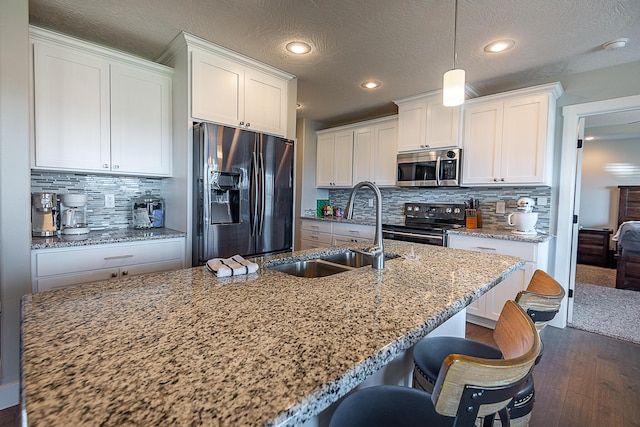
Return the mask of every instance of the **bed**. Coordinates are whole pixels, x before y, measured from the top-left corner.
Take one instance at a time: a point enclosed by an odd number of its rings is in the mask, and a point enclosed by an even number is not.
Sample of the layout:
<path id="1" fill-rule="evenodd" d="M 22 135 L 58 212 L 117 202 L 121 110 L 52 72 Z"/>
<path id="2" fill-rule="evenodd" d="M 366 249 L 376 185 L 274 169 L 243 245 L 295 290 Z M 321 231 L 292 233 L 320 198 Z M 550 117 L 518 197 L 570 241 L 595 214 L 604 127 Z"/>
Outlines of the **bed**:
<path id="1" fill-rule="evenodd" d="M 617 260 L 616 288 L 625 289 L 640 290 L 640 186 L 619 186 L 618 229 L 613 239 L 617 242 L 616 256 Z"/>

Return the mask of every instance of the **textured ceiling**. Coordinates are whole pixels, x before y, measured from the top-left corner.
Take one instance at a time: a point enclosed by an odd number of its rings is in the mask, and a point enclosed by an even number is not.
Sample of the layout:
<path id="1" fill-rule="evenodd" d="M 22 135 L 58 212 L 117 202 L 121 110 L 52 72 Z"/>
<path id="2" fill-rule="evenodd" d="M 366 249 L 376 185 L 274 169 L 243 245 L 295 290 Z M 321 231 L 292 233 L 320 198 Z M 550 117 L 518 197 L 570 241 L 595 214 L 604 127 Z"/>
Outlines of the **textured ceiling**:
<path id="1" fill-rule="evenodd" d="M 454 0 L 184 0 L 29 0 L 30 23 L 151 59 L 158 57 L 169 42 L 181 31 L 188 32 L 298 76 L 298 116 L 334 125 L 396 112 L 392 100 L 441 88 L 442 74 L 452 66 Z M 640 0 L 458 0 L 457 66 L 466 70 L 467 80 L 481 95 L 551 81 L 565 75 L 640 60 Z M 488 54 L 483 51 L 484 44 L 500 38 L 516 40 L 515 49 L 501 54 Z M 299 58 L 288 54 L 283 48 L 290 40 L 303 40 L 312 45 L 313 52 Z M 621 37 L 630 38 L 627 48 L 611 51 L 600 48 L 605 42 Z M 358 85 L 366 79 L 380 80 L 383 87 L 367 92 Z"/>

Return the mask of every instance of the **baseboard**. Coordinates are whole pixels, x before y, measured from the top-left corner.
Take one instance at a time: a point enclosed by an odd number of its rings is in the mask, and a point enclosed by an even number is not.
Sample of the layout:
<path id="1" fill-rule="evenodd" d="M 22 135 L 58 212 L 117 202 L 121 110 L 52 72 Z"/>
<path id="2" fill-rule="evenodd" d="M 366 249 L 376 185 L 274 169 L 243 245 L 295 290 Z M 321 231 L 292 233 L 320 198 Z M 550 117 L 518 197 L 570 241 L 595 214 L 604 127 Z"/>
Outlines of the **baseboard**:
<path id="1" fill-rule="evenodd" d="M 19 397 L 20 393 L 19 382 L 14 382 L 0 385 L 0 410 L 15 406 L 19 404 Z"/>

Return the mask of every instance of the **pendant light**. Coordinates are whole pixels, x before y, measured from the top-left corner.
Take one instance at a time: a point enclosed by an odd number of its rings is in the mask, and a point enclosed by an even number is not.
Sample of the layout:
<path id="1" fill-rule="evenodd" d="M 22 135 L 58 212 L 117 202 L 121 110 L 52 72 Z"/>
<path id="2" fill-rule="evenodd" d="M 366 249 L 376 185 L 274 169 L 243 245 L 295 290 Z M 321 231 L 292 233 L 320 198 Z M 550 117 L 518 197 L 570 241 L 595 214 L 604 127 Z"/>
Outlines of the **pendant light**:
<path id="1" fill-rule="evenodd" d="M 461 69 L 456 69 L 456 53 L 457 31 L 458 1 L 455 0 L 454 34 L 453 61 L 453 68 L 445 73 L 443 77 L 443 106 L 457 106 L 463 104 L 465 99 L 465 71 Z"/>

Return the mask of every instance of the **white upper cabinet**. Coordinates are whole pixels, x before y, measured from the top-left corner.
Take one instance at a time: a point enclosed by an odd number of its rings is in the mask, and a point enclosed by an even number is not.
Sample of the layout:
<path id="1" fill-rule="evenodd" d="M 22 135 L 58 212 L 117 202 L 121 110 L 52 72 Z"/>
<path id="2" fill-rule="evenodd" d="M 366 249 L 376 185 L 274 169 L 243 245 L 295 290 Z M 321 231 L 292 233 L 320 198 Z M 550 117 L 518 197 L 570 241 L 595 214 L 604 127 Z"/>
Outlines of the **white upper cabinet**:
<path id="1" fill-rule="evenodd" d="M 353 130 L 344 130 L 318 133 L 317 140 L 316 187 L 348 187 L 352 186 L 353 136 Z"/>
<path id="2" fill-rule="evenodd" d="M 171 175 L 172 168 L 171 157 L 172 142 L 171 131 L 171 80 L 170 76 L 128 65 L 113 64 L 111 68 L 111 151 L 112 169 L 122 173 L 153 175 Z"/>
<path id="3" fill-rule="evenodd" d="M 460 117 L 461 111 L 460 107 L 445 107 L 442 103 L 442 95 L 438 92 L 420 95 L 394 102 L 398 105 L 398 152 L 402 152 L 429 149 L 434 149 L 459 146 L 459 139 Z"/>
<path id="4" fill-rule="evenodd" d="M 395 186 L 397 173 L 397 119 L 393 118 L 384 122 L 356 128 L 354 132 L 353 161 L 353 182 L 370 181 L 380 186 Z"/>
<path id="5" fill-rule="evenodd" d="M 169 68 L 61 35 L 32 27 L 30 33 L 33 57 L 33 100 L 32 169 L 96 172 L 152 176 L 171 176 L 171 72 Z"/>
<path id="6" fill-rule="evenodd" d="M 109 62 L 102 57 L 54 45 L 35 43 L 33 52 L 34 80 L 34 103 L 35 149 L 32 154 L 34 165 L 39 168 L 78 170 L 110 170 L 110 139 Z"/>
<path id="7" fill-rule="evenodd" d="M 194 48 L 191 54 L 191 77 L 192 81 L 191 100 L 191 114 L 194 119 L 210 121 L 234 127 L 238 127 L 281 136 L 285 136 L 287 132 L 288 100 L 288 82 L 293 77 L 276 76 L 214 53 Z"/>
<path id="8" fill-rule="evenodd" d="M 464 126 L 462 184 L 470 186 L 509 186 L 542 185 L 550 186 L 552 182 L 554 134 L 555 130 L 555 110 L 556 100 L 562 92 L 560 83 L 555 83 L 516 91 L 474 99 L 467 102 L 464 109 Z"/>

